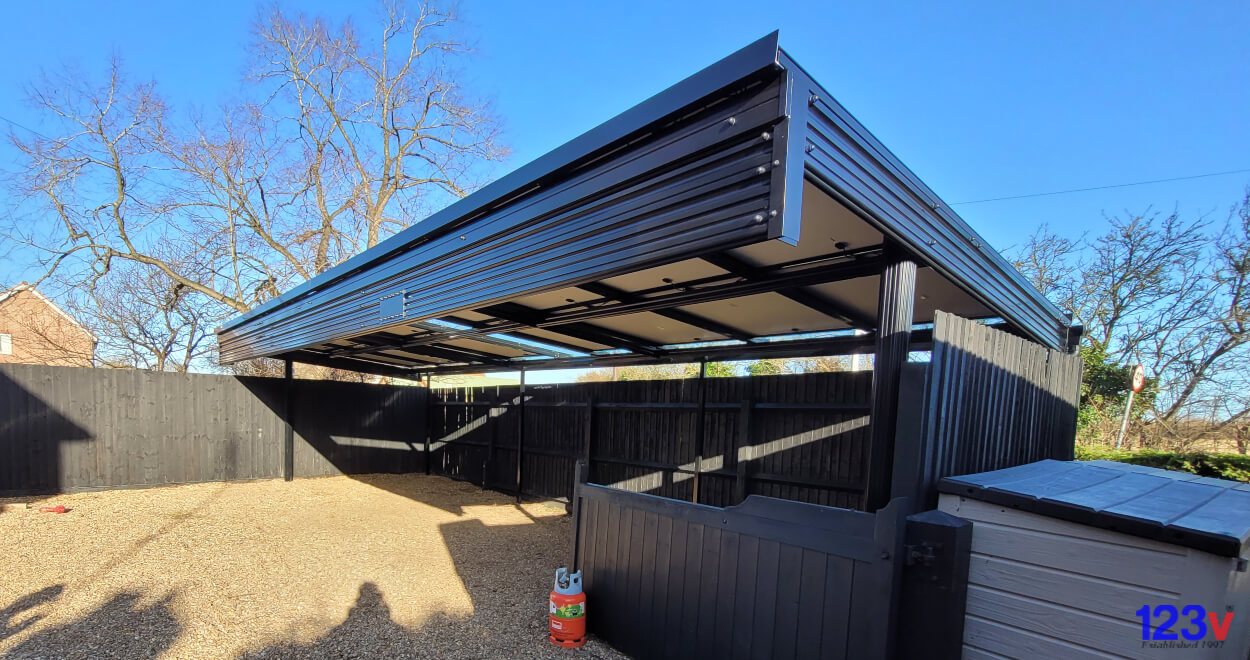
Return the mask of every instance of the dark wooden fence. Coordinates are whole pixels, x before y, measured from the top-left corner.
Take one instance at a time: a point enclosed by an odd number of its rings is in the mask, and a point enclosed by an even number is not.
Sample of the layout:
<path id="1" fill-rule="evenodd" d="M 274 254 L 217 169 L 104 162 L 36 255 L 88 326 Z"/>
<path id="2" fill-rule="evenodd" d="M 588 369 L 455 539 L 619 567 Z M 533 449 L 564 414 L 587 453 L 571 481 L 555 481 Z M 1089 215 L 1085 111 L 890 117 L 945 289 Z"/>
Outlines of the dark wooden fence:
<path id="1" fill-rule="evenodd" d="M 427 402 L 424 389 L 296 380 L 292 389 L 295 476 L 427 470 L 509 492 L 571 499 L 575 461 L 587 461 L 592 482 L 715 506 L 735 505 L 752 494 L 853 509 L 862 507 L 872 372 L 801 375 L 528 386 L 523 401 L 518 387 L 435 390 Z M 285 393 L 282 380 L 3 364 L 0 368 L 0 494 L 273 477 L 281 475 Z M 938 313 L 931 363 L 907 365 L 895 449 L 894 494 L 925 503 L 940 477 L 996 469 L 1043 459 L 1071 457 L 1080 374 L 1080 357 L 1049 350 L 976 323 Z"/>
<path id="2" fill-rule="evenodd" d="M 896 595 L 901 587 L 906 501 L 898 500 L 874 514 L 752 495 L 736 506 L 717 508 L 579 482 L 575 496 L 574 564 L 583 570 L 590 630 L 621 650 L 639 657 L 889 658 L 894 640 Z"/>
<path id="3" fill-rule="evenodd" d="M 618 488 L 718 506 L 734 504 L 753 494 L 852 508 L 860 507 L 864 482 L 871 372 L 798 375 L 527 386 L 523 405 L 519 386 L 434 390 L 429 404 L 432 471 L 510 493 L 517 490 L 519 444 L 520 491 L 529 495 L 572 498 L 574 465 L 579 459 L 588 462 L 591 480 Z"/>
<path id="4" fill-rule="evenodd" d="M 904 373 L 894 465 L 893 495 L 914 498 L 924 509 L 936 505 L 936 482 L 945 476 L 968 474 L 1010 467 L 1049 458 L 1065 460 L 1073 459 L 1076 420 L 1079 401 L 1082 363 L 1079 354 L 1054 351 L 1021 338 L 953 315 L 937 312 L 929 364 L 911 364 Z"/>
<path id="5" fill-rule="evenodd" d="M 286 393 L 282 379 L 23 365 L 0 365 L 0 495 L 17 495 L 90 489 L 281 477 Z M 294 472 L 295 476 L 421 471 L 424 467 L 424 388 L 381 386 L 335 382 L 294 380 L 291 395 L 295 433 Z"/>

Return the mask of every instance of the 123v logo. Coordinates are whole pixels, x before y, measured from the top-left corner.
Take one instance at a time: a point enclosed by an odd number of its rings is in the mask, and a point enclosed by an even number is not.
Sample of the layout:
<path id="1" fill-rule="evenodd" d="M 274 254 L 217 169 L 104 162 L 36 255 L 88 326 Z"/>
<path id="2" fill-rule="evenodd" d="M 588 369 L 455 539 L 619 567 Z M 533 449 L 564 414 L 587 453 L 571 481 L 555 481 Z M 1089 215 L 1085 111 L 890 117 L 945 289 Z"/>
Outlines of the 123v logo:
<path id="1" fill-rule="evenodd" d="M 1142 641 L 1178 641 L 1182 638 L 1192 642 L 1208 639 L 1208 635 L 1213 636 L 1215 645 L 1226 640 L 1234 616 L 1234 612 L 1226 612 L 1221 619 L 1216 612 L 1209 612 L 1201 605 L 1188 605 L 1181 608 L 1168 604 L 1153 606 L 1145 605 L 1135 612 L 1142 622 Z"/>

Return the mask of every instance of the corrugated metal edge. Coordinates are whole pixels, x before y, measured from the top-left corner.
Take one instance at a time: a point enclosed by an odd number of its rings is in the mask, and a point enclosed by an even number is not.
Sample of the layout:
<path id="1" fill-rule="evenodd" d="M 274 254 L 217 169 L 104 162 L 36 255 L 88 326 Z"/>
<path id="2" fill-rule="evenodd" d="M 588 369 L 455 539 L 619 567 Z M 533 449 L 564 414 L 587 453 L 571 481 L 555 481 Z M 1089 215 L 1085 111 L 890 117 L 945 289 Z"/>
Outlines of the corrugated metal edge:
<path id="1" fill-rule="evenodd" d="M 382 242 L 373 248 L 355 256 L 276 298 L 226 322 L 218 332 L 230 329 L 271 312 L 329 283 L 361 270 L 417 243 L 448 230 L 454 225 L 497 203 L 542 184 L 547 177 L 715 92 L 755 73 L 776 66 L 779 50 L 778 31 L 769 34 L 557 148 Z"/>
<path id="2" fill-rule="evenodd" d="M 868 214 L 849 191 L 835 189 L 852 210 L 864 217 L 887 235 L 900 241 L 933 267 L 990 308 L 1023 329 L 1046 346 L 1067 351 L 1067 330 L 1071 319 L 1038 291 L 976 232 L 842 106 L 783 49 L 777 59 L 791 76 L 798 77 L 793 106 L 812 102 L 800 90 L 804 88 L 813 90 L 819 102 L 827 105 L 834 111 L 835 119 L 846 124 L 849 136 L 882 171 L 902 184 L 908 192 L 925 203 L 920 213 L 947 240 L 964 263 L 940 255 L 933 245 L 920 239 L 924 230 L 899 213 L 882 219 Z M 989 295 L 994 283 L 987 281 L 970 266 L 979 263 L 986 272 L 999 276 L 1008 287 L 1007 294 L 1015 300 Z M 802 127 L 790 126 L 790 135 L 807 131 L 807 110 L 791 114 L 805 119 Z M 804 149 L 793 149 L 787 155 L 807 163 L 813 162 Z M 832 183 L 818 178 L 818 182 L 830 188 Z M 1044 327 L 1043 318 L 1053 324 L 1050 328 Z M 800 140 L 800 144 L 808 142 L 805 133 Z M 794 163 L 787 169 L 798 170 Z"/>

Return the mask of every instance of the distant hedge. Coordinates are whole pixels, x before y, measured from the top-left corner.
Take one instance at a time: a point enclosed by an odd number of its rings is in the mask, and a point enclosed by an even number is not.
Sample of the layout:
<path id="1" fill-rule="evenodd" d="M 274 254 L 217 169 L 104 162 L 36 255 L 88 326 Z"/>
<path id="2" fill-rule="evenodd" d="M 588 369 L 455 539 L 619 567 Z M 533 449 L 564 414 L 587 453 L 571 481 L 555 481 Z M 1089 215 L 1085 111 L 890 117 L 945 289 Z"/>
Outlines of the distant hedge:
<path id="1" fill-rule="evenodd" d="M 1077 445 L 1075 454 L 1076 460 L 1109 460 L 1191 473 L 1200 475 L 1244 482 L 1250 482 L 1250 455 L 1191 452 L 1185 453 L 1160 452 L 1148 450 L 1129 451 L 1097 446 L 1085 446 Z"/>

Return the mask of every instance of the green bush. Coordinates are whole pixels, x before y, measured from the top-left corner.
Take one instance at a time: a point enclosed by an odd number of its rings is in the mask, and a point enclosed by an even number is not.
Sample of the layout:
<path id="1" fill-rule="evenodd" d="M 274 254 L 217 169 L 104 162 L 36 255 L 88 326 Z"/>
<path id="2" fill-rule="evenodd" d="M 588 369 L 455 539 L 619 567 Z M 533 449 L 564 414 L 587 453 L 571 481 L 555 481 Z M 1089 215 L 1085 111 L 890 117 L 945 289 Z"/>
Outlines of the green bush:
<path id="1" fill-rule="evenodd" d="M 1199 452 L 1185 453 L 1160 452 L 1148 450 L 1128 451 L 1099 446 L 1087 446 L 1077 445 L 1075 454 L 1076 460 L 1109 460 L 1191 473 L 1200 475 L 1250 483 L 1250 455 L 1203 453 Z"/>

